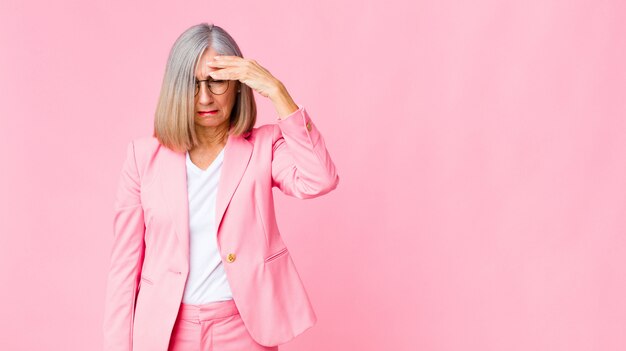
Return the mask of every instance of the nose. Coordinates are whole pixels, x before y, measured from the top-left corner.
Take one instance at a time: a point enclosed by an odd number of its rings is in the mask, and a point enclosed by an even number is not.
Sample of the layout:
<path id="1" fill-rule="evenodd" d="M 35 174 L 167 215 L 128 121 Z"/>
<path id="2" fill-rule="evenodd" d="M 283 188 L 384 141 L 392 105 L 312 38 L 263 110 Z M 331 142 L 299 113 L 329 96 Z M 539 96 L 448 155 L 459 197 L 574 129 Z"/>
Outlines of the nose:
<path id="1" fill-rule="evenodd" d="M 198 102 L 203 105 L 207 105 L 213 102 L 214 98 L 213 94 L 212 94 L 208 88 L 208 83 L 207 85 L 205 81 L 200 84 L 200 89 L 197 96 L 199 100 Z"/>

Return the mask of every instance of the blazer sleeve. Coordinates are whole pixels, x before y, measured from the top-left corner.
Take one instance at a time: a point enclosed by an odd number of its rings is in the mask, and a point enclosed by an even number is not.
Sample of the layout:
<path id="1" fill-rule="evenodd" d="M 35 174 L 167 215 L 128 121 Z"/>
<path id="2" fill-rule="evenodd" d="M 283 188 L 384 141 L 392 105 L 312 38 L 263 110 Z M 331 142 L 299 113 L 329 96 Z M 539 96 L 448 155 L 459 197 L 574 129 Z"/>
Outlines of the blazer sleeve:
<path id="1" fill-rule="evenodd" d="M 301 199 L 314 198 L 325 194 L 336 188 L 339 178 L 334 164 L 326 147 L 323 137 L 312 121 L 304 107 L 298 104 L 299 109 L 283 119 L 277 119 L 273 133 L 272 176 L 272 186 L 277 187 L 285 194 Z"/>
<path id="2" fill-rule="evenodd" d="M 126 156 L 119 179 L 114 207 L 113 228 L 114 239 L 110 253 L 110 265 L 107 282 L 103 326 L 105 351 L 132 351 L 132 335 L 135 303 L 145 251 L 144 235 L 145 231 L 144 216 L 140 198 L 140 182 L 138 170 L 135 158 L 134 144 L 131 140 L 126 149 Z"/>

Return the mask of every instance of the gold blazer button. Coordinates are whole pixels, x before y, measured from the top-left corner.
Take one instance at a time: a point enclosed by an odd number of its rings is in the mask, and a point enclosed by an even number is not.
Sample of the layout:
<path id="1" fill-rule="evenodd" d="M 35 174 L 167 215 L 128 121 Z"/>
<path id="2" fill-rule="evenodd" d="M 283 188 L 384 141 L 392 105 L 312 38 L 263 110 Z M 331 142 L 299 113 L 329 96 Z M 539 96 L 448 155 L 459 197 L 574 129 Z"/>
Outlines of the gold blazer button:
<path id="1" fill-rule="evenodd" d="M 236 257 L 237 256 L 233 253 L 229 253 L 227 257 L 227 261 L 231 263 L 235 261 Z"/>
<path id="2" fill-rule="evenodd" d="M 306 126 L 307 130 L 310 131 L 311 131 L 312 127 L 310 121 L 307 121 Z"/>

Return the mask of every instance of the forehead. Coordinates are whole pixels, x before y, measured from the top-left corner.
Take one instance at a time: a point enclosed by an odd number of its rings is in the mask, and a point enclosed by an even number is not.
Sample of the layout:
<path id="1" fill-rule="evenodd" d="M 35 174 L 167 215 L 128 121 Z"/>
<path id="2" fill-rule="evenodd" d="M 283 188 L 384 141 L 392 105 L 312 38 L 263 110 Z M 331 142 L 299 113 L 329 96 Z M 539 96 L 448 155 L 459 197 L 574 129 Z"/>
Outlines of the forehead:
<path id="1" fill-rule="evenodd" d="M 214 56 L 219 55 L 214 49 L 209 47 L 204 52 L 201 56 L 198 62 L 197 68 L 195 74 L 196 79 L 203 80 L 208 79 L 208 73 L 212 71 L 216 70 L 216 68 L 206 64 L 207 61 L 212 61 Z"/>

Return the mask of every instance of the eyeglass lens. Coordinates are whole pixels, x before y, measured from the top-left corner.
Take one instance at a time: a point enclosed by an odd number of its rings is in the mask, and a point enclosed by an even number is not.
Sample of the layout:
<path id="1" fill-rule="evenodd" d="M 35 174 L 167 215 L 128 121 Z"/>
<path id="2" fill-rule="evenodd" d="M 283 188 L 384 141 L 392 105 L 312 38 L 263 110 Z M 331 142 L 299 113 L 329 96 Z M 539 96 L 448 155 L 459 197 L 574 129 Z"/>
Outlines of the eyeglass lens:
<path id="1" fill-rule="evenodd" d="M 203 81 L 204 82 L 208 83 L 208 87 L 211 92 L 212 93 L 216 95 L 220 95 L 224 93 L 227 89 L 229 84 L 229 80 L 210 80 L 196 81 L 195 84 L 195 95 L 199 94 L 200 89 L 200 85 Z"/>

